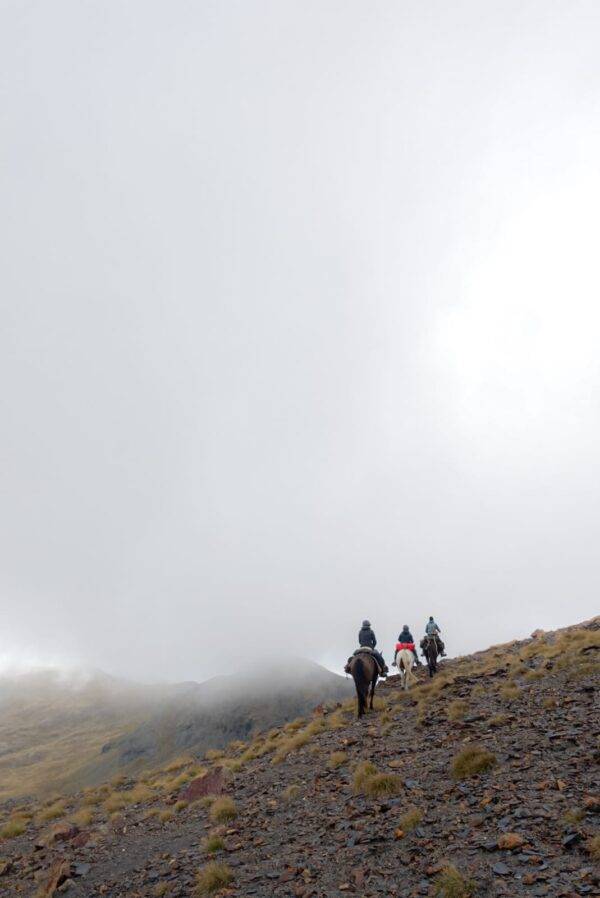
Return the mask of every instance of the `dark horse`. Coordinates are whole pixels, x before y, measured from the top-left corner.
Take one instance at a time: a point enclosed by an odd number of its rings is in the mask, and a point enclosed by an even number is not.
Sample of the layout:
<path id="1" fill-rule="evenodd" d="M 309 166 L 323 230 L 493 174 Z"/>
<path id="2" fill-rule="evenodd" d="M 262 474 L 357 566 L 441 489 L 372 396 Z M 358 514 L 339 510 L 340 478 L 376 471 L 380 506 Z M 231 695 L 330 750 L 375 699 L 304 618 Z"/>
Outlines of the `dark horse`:
<path id="1" fill-rule="evenodd" d="M 350 672 L 354 680 L 358 699 L 358 718 L 362 717 L 366 710 L 370 692 L 370 701 L 369 706 L 372 711 L 373 707 L 373 701 L 375 689 L 379 674 L 378 666 L 375 660 L 370 654 L 365 652 L 354 655 L 350 663 Z"/>
<path id="2" fill-rule="evenodd" d="M 428 664 L 429 676 L 432 677 L 437 670 L 438 647 L 436 638 L 432 636 L 426 636 L 425 639 L 424 653 Z"/>

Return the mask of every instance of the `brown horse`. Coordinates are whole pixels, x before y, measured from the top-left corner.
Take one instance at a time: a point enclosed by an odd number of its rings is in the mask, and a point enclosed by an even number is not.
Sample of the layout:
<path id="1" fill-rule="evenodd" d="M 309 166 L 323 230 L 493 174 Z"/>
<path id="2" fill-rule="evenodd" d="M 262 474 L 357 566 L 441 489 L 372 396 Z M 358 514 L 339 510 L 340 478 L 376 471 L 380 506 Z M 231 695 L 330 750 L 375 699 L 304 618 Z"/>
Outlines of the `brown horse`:
<path id="1" fill-rule="evenodd" d="M 378 665 L 373 657 L 368 653 L 360 653 L 352 657 L 349 666 L 349 671 L 354 679 L 358 701 L 358 709 L 357 714 L 358 718 L 362 717 L 366 710 L 370 692 L 370 701 L 369 706 L 372 711 L 376 684 L 378 679 L 379 673 Z"/>
<path id="2" fill-rule="evenodd" d="M 427 661 L 430 679 L 437 671 L 437 660 L 439 651 L 437 641 L 434 636 L 425 636 L 422 644 L 425 656 Z"/>

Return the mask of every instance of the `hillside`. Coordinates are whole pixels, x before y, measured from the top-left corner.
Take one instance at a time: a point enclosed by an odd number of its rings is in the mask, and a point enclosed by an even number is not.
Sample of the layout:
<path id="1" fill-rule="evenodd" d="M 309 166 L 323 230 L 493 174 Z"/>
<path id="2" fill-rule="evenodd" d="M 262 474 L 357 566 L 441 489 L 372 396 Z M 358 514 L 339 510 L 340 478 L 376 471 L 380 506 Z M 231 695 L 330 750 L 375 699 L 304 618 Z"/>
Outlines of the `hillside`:
<path id="1" fill-rule="evenodd" d="M 319 708 L 310 719 L 295 721 L 203 759 L 183 758 L 136 780 L 125 778 L 46 805 L 12 802 L 5 804 L 0 882 L 8 895 L 110 896 L 114 898 L 177 898 L 221 892 L 235 896 L 289 896 L 311 898 L 349 895 L 460 898 L 471 896 L 574 896 L 600 894 L 599 682 L 600 622 L 600 617 L 577 627 L 502 646 L 444 663 L 431 683 L 421 674 L 419 684 L 406 695 L 395 677 L 380 688 L 377 709 L 359 723 L 354 717 L 354 700 Z"/>
<path id="2" fill-rule="evenodd" d="M 351 694 L 351 685 L 344 679 L 307 660 L 295 659 L 283 666 L 274 663 L 236 675 L 216 677 L 204 683 L 144 686 L 112 678 L 103 673 L 63 675 L 53 670 L 0 679 L 0 798 L 68 792 L 105 781 L 118 773 L 139 773 L 146 768 L 167 763 L 185 751 L 202 755 L 207 748 L 220 748 L 233 739 L 246 738 L 258 730 L 284 723 L 310 711 L 319 701 L 341 699 Z"/>

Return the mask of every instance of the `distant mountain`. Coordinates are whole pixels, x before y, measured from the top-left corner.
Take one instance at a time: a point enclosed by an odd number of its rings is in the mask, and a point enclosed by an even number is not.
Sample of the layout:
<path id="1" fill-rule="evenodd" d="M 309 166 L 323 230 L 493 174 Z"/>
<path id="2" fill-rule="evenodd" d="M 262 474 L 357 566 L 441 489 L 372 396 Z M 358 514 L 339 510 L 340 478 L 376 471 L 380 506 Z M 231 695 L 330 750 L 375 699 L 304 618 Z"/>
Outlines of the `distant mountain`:
<path id="1" fill-rule="evenodd" d="M 342 699 L 351 694 L 351 683 L 316 664 L 302 659 L 288 659 L 285 664 L 269 662 L 237 674 L 216 677 L 206 682 L 146 686 L 113 678 L 101 672 L 64 674 L 53 670 L 0 678 L 0 799 L 18 795 L 62 792 L 98 783 L 118 773 L 130 773 L 166 762 L 183 753 L 201 755 L 209 748 L 220 748 L 233 741 L 304 715 L 321 702 Z"/>

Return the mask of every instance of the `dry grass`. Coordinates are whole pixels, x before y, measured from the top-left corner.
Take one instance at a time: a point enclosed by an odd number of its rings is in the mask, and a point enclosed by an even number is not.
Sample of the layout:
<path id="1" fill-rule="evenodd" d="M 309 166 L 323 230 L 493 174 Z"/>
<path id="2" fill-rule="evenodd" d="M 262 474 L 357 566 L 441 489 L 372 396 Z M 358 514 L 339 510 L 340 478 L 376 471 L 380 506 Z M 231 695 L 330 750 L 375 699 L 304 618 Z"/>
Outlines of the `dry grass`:
<path id="1" fill-rule="evenodd" d="M 499 727 L 504 725 L 508 723 L 510 719 L 509 715 L 501 713 L 489 718 L 487 722 L 489 726 L 494 727 Z"/>
<path id="2" fill-rule="evenodd" d="M 499 689 L 499 696 L 505 700 L 510 701 L 516 700 L 521 696 L 521 691 L 518 686 L 514 683 L 507 683 Z"/>
<path id="3" fill-rule="evenodd" d="M 316 718 L 308 724 L 308 725 L 280 743 L 276 750 L 272 760 L 272 764 L 280 764 L 292 752 L 297 750 L 303 747 L 312 741 L 313 737 L 319 733 L 323 732 L 326 727 L 325 721 L 321 718 Z"/>
<path id="4" fill-rule="evenodd" d="M 243 762 L 241 758 L 225 758 L 220 762 L 222 767 L 232 773 L 237 773 L 241 771 L 243 767 Z"/>
<path id="5" fill-rule="evenodd" d="M 114 813 L 124 809 L 127 805 L 127 802 L 123 796 L 123 793 L 116 792 L 107 798 L 103 805 L 104 809 L 109 813 Z"/>
<path id="6" fill-rule="evenodd" d="M 187 800 L 181 800 L 177 801 L 173 806 L 174 813 L 179 813 L 183 810 L 188 807 L 189 803 Z"/>
<path id="7" fill-rule="evenodd" d="M 356 768 L 353 779 L 353 787 L 355 792 L 358 793 L 362 792 L 365 783 L 368 778 L 378 773 L 376 766 L 372 762 L 366 761 L 362 761 Z"/>
<path id="8" fill-rule="evenodd" d="M 576 824 L 582 821 L 585 817 L 586 813 L 584 809 L 571 809 L 566 812 L 563 816 L 564 822 L 570 824 Z"/>
<path id="9" fill-rule="evenodd" d="M 234 801 L 230 797 L 222 796 L 214 800 L 210 808 L 210 818 L 216 822 L 223 823 L 234 819 L 237 815 L 237 808 Z"/>
<path id="10" fill-rule="evenodd" d="M 80 828 L 88 827 L 92 821 L 94 815 L 93 811 L 89 808 L 84 807 L 79 810 L 70 817 L 70 819 L 74 824 Z"/>
<path id="11" fill-rule="evenodd" d="M 348 759 L 348 757 L 346 753 L 342 751 L 338 751 L 331 754 L 327 761 L 327 767 L 333 771 L 346 763 Z"/>
<path id="12" fill-rule="evenodd" d="M 600 862 L 600 833 L 586 840 L 585 846 L 587 851 L 594 860 Z"/>
<path id="13" fill-rule="evenodd" d="M 50 805 L 39 812 L 38 817 L 40 821 L 50 821 L 64 816 L 66 812 L 66 807 L 64 801 L 53 801 Z"/>
<path id="14" fill-rule="evenodd" d="M 233 876 L 231 870 L 226 864 L 214 862 L 209 862 L 197 875 L 196 890 L 196 894 L 201 896 L 211 894 L 227 886 L 232 880 Z"/>
<path id="15" fill-rule="evenodd" d="M 174 812 L 171 808 L 166 808 L 159 811 L 158 816 L 159 820 L 163 823 L 168 822 L 173 819 L 175 815 Z"/>
<path id="16" fill-rule="evenodd" d="M 304 718 L 296 718 L 296 719 L 288 723 L 284 727 L 284 732 L 288 733 L 292 733 L 296 732 L 301 729 L 305 726 L 306 722 Z"/>
<path id="17" fill-rule="evenodd" d="M 27 825 L 25 821 L 21 818 L 13 818 L 5 823 L 0 830 L 0 839 L 6 840 L 20 836 L 26 831 Z"/>
<path id="18" fill-rule="evenodd" d="M 483 747 L 477 746 L 469 746 L 462 751 L 453 759 L 451 767 L 453 779 L 460 780 L 486 772 L 496 765 L 497 761 L 495 755 Z"/>
<path id="19" fill-rule="evenodd" d="M 213 749 L 209 749 L 205 752 L 204 756 L 206 760 L 211 761 L 216 760 L 222 758 L 224 754 L 223 750 Z"/>
<path id="20" fill-rule="evenodd" d="M 465 716 L 468 710 L 469 706 L 467 701 L 460 699 L 456 699 L 448 704 L 446 711 L 447 716 L 449 720 L 454 721 L 462 720 Z"/>
<path id="21" fill-rule="evenodd" d="M 127 804 L 131 804 L 131 805 L 144 803 L 150 800 L 154 797 L 153 791 L 145 785 L 141 784 L 131 789 L 121 793 L 119 793 Z"/>
<path id="22" fill-rule="evenodd" d="M 299 797 L 301 791 L 299 786 L 295 784 L 292 784 L 285 789 L 282 794 L 282 798 L 286 801 L 293 801 Z"/>
<path id="23" fill-rule="evenodd" d="M 203 846 L 204 851 L 208 854 L 213 854 L 224 849 L 225 846 L 224 841 L 220 835 L 216 833 L 213 833 L 208 836 Z"/>
<path id="24" fill-rule="evenodd" d="M 356 769 L 353 780 L 354 791 L 360 793 L 370 798 L 374 798 L 389 797 L 397 795 L 402 791 L 402 780 L 395 774 L 382 773 L 378 772 L 377 768 L 370 762 L 362 762 Z"/>
<path id="25" fill-rule="evenodd" d="M 81 801 L 82 805 L 87 806 L 96 806 L 102 803 L 105 796 L 103 792 L 95 789 L 85 790 Z"/>
<path id="26" fill-rule="evenodd" d="M 556 698 L 552 697 L 546 697 L 542 702 L 542 707 L 548 710 L 558 707 L 559 703 Z"/>
<path id="27" fill-rule="evenodd" d="M 460 873 L 456 867 L 448 864 L 440 873 L 436 878 L 434 886 L 434 895 L 440 898 L 470 898 L 474 893 L 475 886 L 473 882 L 468 880 Z"/>
<path id="28" fill-rule="evenodd" d="M 410 807 L 399 820 L 399 827 L 403 832 L 407 833 L 412 831 L 419 825 L 423 818 L 423 812 L 419 809 L 415 807 Z"/>
<path id="29" fill-rule="evenodd" d="M 164 883 L 158 883 L 154 886 L 153 891 L 153 898 L 162 898 L 168 893 L 169 887 L 168 883 L 162 882 Z"/>

